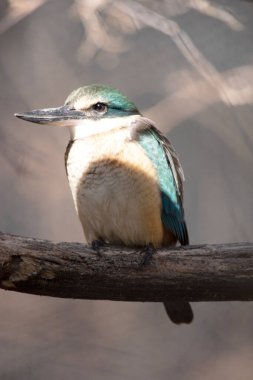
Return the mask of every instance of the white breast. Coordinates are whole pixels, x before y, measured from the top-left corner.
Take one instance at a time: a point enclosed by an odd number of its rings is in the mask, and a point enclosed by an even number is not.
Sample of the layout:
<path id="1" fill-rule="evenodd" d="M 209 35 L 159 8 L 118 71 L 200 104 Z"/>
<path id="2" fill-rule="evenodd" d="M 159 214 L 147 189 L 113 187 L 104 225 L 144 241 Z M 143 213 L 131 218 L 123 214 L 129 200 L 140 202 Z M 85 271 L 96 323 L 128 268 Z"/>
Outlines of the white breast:
<path id="1" fill-rule="evenodd" d="M 103 239 L 112 243 L 123 243 L 127 245 L 144 245 L 150 243 L 159 246 L 163 232 L 160 214 L 161 206 L 160 192 L 155 170 L 151 162 L 137 142 L 129 139 L 129 132 L 125 129 L 111 131 L 103 134 L 89 136 L 75 141 L 70 150 L 67 162 L 68 177 L 75 204 L 76 209 L 82 224 L 85 236 L 88 242 L 98 239 Z"/>

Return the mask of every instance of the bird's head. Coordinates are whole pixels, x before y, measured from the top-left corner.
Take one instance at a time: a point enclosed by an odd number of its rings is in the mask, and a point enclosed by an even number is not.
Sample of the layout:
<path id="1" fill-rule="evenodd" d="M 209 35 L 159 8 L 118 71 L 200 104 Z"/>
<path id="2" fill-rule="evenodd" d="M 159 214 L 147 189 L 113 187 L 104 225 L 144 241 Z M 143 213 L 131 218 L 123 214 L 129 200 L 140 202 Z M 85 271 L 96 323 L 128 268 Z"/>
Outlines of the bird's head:
<path id="1" fill-rule="evenodd" d="M 122 127 L 127 126 L 131 118 L 140 114 L 134 103 L 116 89 L 108 86 L 94 84 L 79 88 L 71 93 L 67 98 L 64 105 L 56 108 L 38 109 L 29 112 L 21 113 L 16 113 L 15 116 L 24 120 L 40 124 L 55 125 L 69 127 L 72 138 L 80 138 Z"/>

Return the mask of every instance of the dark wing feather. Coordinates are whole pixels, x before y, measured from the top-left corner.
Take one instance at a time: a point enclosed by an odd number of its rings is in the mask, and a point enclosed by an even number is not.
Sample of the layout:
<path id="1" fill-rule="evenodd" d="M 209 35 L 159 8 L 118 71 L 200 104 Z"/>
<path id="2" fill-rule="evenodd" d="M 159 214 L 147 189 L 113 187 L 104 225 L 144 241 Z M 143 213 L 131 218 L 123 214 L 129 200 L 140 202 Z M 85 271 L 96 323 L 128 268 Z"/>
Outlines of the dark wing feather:
<path id="1" fill-rule="evenodd" d="M 139 131 L 139 142 L 152 162 L 156 170 L 160 185 L 162 204 L 162 220 L 166 228 L 172 232 L 183 246 L 189 244 L 187 228 L 184 218 L 183 201 L 183 183 L 184 177 L 182 168 L 174 149 L 168 139 L 159 131 L 153 126 L 149 126 L 149 128 Z"/>
<path id="2" fill-rule="evenodd" d="M 166 154 L 167 159 L 170 166 L 172 170 L 174 179 L 176 184 L 177 190 L 182 202 L 183 202 L 183 183 L 185 179 L 182 167 L 174 148 L 171 143 L 158 129 L 153 126 L 151 128 L 159 142 L 162 146 Z"/>

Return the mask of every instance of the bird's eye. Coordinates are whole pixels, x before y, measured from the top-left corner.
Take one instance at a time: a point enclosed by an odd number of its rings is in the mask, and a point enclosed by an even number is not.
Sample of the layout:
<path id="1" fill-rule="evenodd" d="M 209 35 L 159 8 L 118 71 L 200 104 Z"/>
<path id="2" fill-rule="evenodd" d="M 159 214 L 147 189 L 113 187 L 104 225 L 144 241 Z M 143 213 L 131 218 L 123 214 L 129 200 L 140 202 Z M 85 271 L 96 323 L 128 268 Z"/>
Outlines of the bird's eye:
<path id="1" fill-rule="evenodd" d="M 97 112 L 101 112 L 99 113 L 105 112 L 107 108 L 106 104 L 99 102 L 95 104 L 92 107 L 93 110 Z"/>

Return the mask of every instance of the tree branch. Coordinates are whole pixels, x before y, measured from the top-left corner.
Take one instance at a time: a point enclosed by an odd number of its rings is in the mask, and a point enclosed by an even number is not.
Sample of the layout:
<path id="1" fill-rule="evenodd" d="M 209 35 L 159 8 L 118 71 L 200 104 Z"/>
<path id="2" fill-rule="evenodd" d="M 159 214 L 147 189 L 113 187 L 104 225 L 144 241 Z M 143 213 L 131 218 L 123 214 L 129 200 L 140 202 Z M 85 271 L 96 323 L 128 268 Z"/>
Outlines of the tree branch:
<path id="1" fill-rule="evenodd" d="M 167 300 L 210 301 L 240 300 L 245 301 L 253 300 L 253 243 L 243 243 L 178 247 L 162 249 L 158 250 L 147 265 L 141 265 L 145 252 L 140 248 L 105 246 L 98 255 L 90 247 L 77 243 L 61 243 L 55 244 L 49 241 L 16 236 L 0 233 L 0 288 L 4 289 L 33 294 L 65 298 L 122 300 L 127 301 L 163 301 Z"/>

